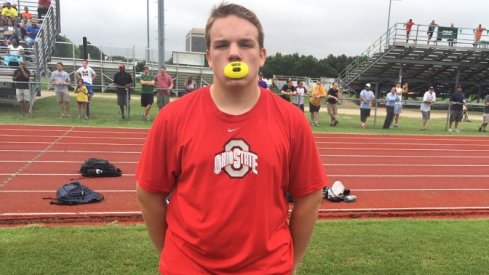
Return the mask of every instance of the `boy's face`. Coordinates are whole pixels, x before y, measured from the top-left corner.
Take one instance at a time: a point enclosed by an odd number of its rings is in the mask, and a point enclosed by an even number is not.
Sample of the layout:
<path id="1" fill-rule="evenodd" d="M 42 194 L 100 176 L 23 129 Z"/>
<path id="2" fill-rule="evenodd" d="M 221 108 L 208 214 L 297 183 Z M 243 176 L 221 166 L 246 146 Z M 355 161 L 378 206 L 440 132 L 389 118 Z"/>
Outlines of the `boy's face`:
<path id="1" fill-rule="evenodd" d="M 248 21 L 232 15 L 222 18 L 216 19 L 210 31 L 210 46 L 206 53 L 206 57 L 210 66 L 214 72 L 214 77 L 215 81 L 224 86 L 245 86 L 251 83 L 255 84 L 256 78 L 260 68 L 264 65 L 266 57 L 266 51 L 264 48 L 260 49 L 258 41 L 258 30 L 253 24 Z M 245 63 L 249 66 L 249 70 L 248 75 L 240 79 L 230 79 L 224 75 L 224 68 L 228 63 L 235 61 L 241 61 Z"/>

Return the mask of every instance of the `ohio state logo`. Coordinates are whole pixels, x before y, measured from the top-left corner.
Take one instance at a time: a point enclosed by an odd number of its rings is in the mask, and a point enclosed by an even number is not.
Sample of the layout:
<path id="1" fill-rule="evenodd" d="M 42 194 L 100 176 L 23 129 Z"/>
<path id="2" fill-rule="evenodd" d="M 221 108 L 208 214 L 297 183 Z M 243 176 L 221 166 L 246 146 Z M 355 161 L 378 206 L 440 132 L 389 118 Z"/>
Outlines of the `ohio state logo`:
<path id="1" fill-rule="evenodd" d="M 238 139 L 234 139 L 227 142 L 224 147 L 224 151 L 217 154 L 214 159 L 214 173 L 217 174 L 221 173 L 223 171 L 227 173 L 231 178 L 240 178 L 244 177 L 247 173 L 251 172 L 257 175 L 258 173 L 257 169 L 258 163 L 257 164 L 258 157 L 255 153 L 251 152 L 248 144 L 244 140 Z"/>

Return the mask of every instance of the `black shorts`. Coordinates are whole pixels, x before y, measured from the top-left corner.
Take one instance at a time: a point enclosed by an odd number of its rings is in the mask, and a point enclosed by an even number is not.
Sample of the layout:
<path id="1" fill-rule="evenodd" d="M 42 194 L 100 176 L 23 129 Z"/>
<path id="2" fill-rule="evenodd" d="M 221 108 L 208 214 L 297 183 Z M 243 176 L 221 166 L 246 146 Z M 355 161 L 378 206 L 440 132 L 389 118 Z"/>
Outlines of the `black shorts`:
<path id="1" fill-rule="evenodd" d="M 319 112 L 321 106 L 316 106 L 312 104 L 309 104 L 309 108 L 311 113 L 315 112 Z"/>
<path id="2" fill-rule="evenodd" d="M 154 95 L 152 94 L 141 94 L 141 106 L 144 107 L 149 106 L 147 105 L 152 105 L 154 101 Z"/>
<path id="3" fill-rule="evenodd" d="M 370 116 L 371 110 L 372 109 L 360 108 L 361 123 L 362 122 L 366 122 L 367 118 Z"/>

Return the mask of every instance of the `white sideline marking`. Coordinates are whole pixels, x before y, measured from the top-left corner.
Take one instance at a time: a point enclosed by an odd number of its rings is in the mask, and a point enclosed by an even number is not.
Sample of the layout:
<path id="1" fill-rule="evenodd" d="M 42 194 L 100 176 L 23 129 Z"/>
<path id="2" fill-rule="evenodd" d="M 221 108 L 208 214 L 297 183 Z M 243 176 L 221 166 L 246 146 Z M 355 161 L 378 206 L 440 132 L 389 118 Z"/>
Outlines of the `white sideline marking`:
<path id="1" fill-rule="evenodd" d="M 79 176 L 80 178 L 84 178 L 86 177 L 82 177 L 79 173 L 67 174 L 51 174 L 45 173 L 47 174 L 41 173 L 0 173 L 0 176 L 9 176 L 15 174 L 13 175 L 20 176 Z M 124 174 L 124 173 L 120 176 L 129 176 L 133 177 L 136 175 L 134 174 Z"/>
<path id="2" fill-rule="evenodd" d="M 360 175 L 358 174 L 354 175 L 338 174 L 330 174 L 327 176 L 332 177 L 374 177 L 379 178 L 386 177 L 393 178 L 391 177 L 408 178 L 418 177 L 433 178 L 484 178 L 488 178 L 489 176 L 489 175 L 447 175 L 441 174 L 443 175 L 425 174 L 394 174 L 390 175 L 378 174 L 367 174 L 369 175 L 364 174 Z"/>
<path id="3" fill-rule="evenodd" d="M 52 193 L 56 191 L 54 190 L 55 191 L 52 190 L 0 190 L 0 193 Z M 96 189 L 95 191 L 99 192 L 110 193 L 133 193 L 137 191 L 135 190 L 110 190 Z"/>
<path id="4" fill-rule="evenodd" d="M 457 156 L 458 155 L 450 156 L 445 156 L 441 155 L 439 156 L 417 155 L 416 156 L 410 155 L 360 155 L 344 154 L 338 155 L 340 154 L 320 154 L 320 157 L 334 157 L 361 158 L 359 157 L 368 158 L 420 158 L 455 158 L 459 159 L 464 158 L 489 158 L 489 155 L 475 156 L 463 156 L 465 155 Z"/>
<path id="5" fill-rule="evenodd" d="M 361 167 L 365 166 L 370 167 L 374 167 L 378 166 L 383 167 L 489 167 L 489 164 L 476 164 L 472 165 L 456 164 L 407 164 L 394 164 L 390 163 L 382 164 L 377 163 L 373 164 L 369 163 L 370 164 L 347 164 L 334 163 L 330 164 L 322 164 L 325 166 L 352 166 Z"/>
<path id="6" fill-rule="evenodd" d="M 489 210 L 489 206 L 483 206 L 479 207 L 469 206 L 465 207 L 461 206 L 463 207 L 417 207 L 395 208 L 359 208 L 337 209 L 330 209 L 332 208 L 327 209 L 323 208 L 319 209 L 320 214 L 321 213 L 326 212 L 339 212 L 366 211 L 387 211 L 385 212 L 392 211 L 408 211 L 431 210 Z"/>
<path id="7" fill-rule="evenodd" d="M 142 214 L 141 211 L 121 211 L 119 212 L 42 212 L 14 213 L 0 213 L 0 216 L 37 216 L 41 217 L 46 216 L 56 216 L 77 215 L 125 215 Z"/>

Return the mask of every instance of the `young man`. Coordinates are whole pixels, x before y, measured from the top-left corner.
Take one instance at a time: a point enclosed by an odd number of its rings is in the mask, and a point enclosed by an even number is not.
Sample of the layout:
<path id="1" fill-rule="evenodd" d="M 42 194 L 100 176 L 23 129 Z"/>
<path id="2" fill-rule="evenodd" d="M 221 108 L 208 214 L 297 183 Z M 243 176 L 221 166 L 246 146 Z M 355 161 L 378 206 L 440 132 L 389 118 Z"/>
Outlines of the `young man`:
<path id="1" fill-rule="evenodd" d="M 30 96 L 29 85 L 30 71 L 26 68 L 26 64 L 24 61 L 20 61 L 18 69 L 14 71 L 13 77 L 13 81 L 15 81 L 16 93 L 17 100 L 19 103 L 20 110 L 23 117 L 24 116 L 29 115 L 30 109 Z"/>
<path id="2" fill-rule="evenodd" d="M 403 99 L 403 94 L 408 92 L 407 89 L 407 85 L 405 86 L 407 90 L 403 90 L 403 89 L 400 82 L 396 82 L 395 84 L 396 92 L 397 95 L 399 100 L 395 102 L 394 111 L 393 122 L 393 126 L 395 127 L 399 127 L 399 119 L 400 113 L 402 113 L 403 108 L 402 97 Z"/>
<path id="3" fill-rule="evenodd" d="M 68 73 L 63 70 L 63 63 L 58 62 L 56 66 L 56 71 L 51 73 L 51 77 L 49 83 L 54 84 L 54 92 L 55 90 L 57 100 L 59 104 L 60 117 L 62 118 L 69 117 L 70 107 L 70 100 L 69 96 L 68 87 L 70 84 L 71 80 Z"/>
<path id="4" fill-rule="evenodd" d="M 140 82 L 142 86 L 141 99 L 141 105 L 144 109 L 143 108 L 143 113 L 140 120 L 144 120 L 149 121 L 150 119 L 150 115 L 149 115 L 152 105 L 154 101 L 154 96 L 155 78 L 150 72 L 148 67 L 145 66 L 143 69 L 143 73 L 141 76 Z"/>
<path id="5" fill-rule="evenodd" d="M 254 13 L 239 5 L 222 3 L 213 10 L 206 26 L 207 60 L 214 73 L 213 84 L 185 96 L 162 109 L 155 120 L 144 147 L 137 171 L 137 191 L 148 232 L 160 258 L 159 271 L 163 274 L 294 274 L 305 253 L 316 219 L 326 178 L 310 127 L 301 111 L 296 107 L 257 85 L 256 77 L 266 58 L 261 24 Z M 248 74 L 240 78 L 225 76 L 224 68 L 229 62 L 245 62 L 249 68 Z M 286 196 L 288 191 L 296 200 L 288 222 L 289 205 Z M 202 119 L 188 115 L 189 110 Z M 172 196 L 167 205 L 166 198 L 170 192 Z"/>
<path id="6" fill-rule="evenodd" d="M 304 86 L 304 85 L 303 81 L 297 81 L 298 85 L 295 90 L 293 94 L 295 95 L 293 102 L 293 104 L 297 106 L 303 113 L 304 111 L 304 96 L 307 92 L 307 90 Z"/>
<path id="7" fill-rule="evenodd" d="M 385 103 L 386 111 L 386 115 L 385 120 L 383 125 L 383 129 L 389 129 L 391 128 L 391 124 L 394 116 L 394 112 L 395 104 L 399 99 L 399 98 L 396 91 L 396 86 L 392 86 L 390 91 L 386 96 Z"/>
<path id="8" fill-rule="evenodd" d="M 318 80 L 315 86 L 313 86 L 311 94 L 309 100 L 309 106 L 311 117 L 311 125 L 314 126 L 318 127 L 319 125 L 319 111 L 321 106 L 321 102 L 322 98 L 326 97 L 326 91 L 324 86 L 322 85 L 320 80 Z"/>
<path id="9" fill-rule="evenodd" d="M 431 43 L 430 42 L 436 27 L 439 25 L 434 21 L 436 20 L 432 20 L 432 21 L 429 26 L 428 29 L 427 33 L 428 39 L 427 44 Z"/>
<path id="10" fill-rule="evenodd" d="M 159 108 L 160 110 L 170 102 L 170 94 L 171 90 L 173 87 L 173 81 L 170 75 L 166 72 L 166 68 L 161 66 L 159 74 L 157 75 L 155 79 L 155 83 L 157 90 L 156 99 L 157 97 L 157 104 Z"/>
<path id="11" fill-rule="evenodd" d="M 410 32 L 411 32 L 413 24 L 414 26 L 415 24 L 412 19 L 408 19 L 410 20 L 406 23 L 406 44 L 409 40 Z"/>
<path id="12" fill-rule="evenodd" d="M 360 100 L 360 110 L 361 128 L 364 129 L 366 128 L 366 122 L 368 117 L 370 116 L 372 104 L 375 99 L 375 95 L 374 94 L 371 90 L 371 86 L 369 82 L 365 85 L 365 89 L 361 91 L 359 96 Z"/>
<path id="13" fill-rule="evenodd" d="M 333 83 L 332 87 L 329 89 L 327 97 L 327 104 L 328 102 L 327 109 L 328 113 L 331 119 L 330 124 L 330 126 L 336 127 L 338 125 L 339 121 L 338 121 L 336 116 L 338 111 L 337 106 L 339 102 L 339 92 L 338 85 L 337 83 Z"/>
<path id="14" fill-rule="evenodd" d="M 78 79 L 82 78 L 84 84 L 88 91 L 88 95 L 87 110 L 86 114 L 89 118 L 90 114 L 90 110 L 89 112 L 91 98 L 93 97 L 93 81 L 96 79 L 97 75 L 94 70 L 90 67 L 88 65 L 88 59 L 87 61 L 86 59 L 82 61 L 82 67 L 79 68 L 75 73 Z"/>
<path id="15" fill-rule="evenodd" d="M 295 87 L 291 79 L 289 79 L 283 86 L 280 92 L 280 97 L 289 102 L 290 102 L 290 97 L 295 91 Z"/>
<path id="16" fill-rule="evenodd" d="M 426 125 L 430 117 L 431 106 L 433 105 L 436 99 L 436 95 L 434 91 L 434 87 L 432 86 L 431 86 L 428 91 L 425 92 L 423 97 L 423 101 L 421 104 L 420 108 L 422 115 L 422 120 L 423 120 L 422 124 L 421 131 L 425 131 L 426 129 Z"/>
<path id="17" fill-rule="evenodd" d="M 463 114 L 463 107 L 465 98 L 462 87 L 459 85 L 456 90 L 456 92 L 451 95 L 450 96 L 449 100 L 450 108 L 450 114 L 448 131 L 450 132 L 454 131 L 456 132 L 460 132 L 458 128 L 458 123 L 462 120 Z M 452 128 L 453 123 L 454 124 L 454 128 Z"/>
<path id="18" fill-rule="evenodd" d="M 117 104 L 119 105 L 122 119 L 125 119 L 125 108 L 129 107 L 130 101 L 130 92 L 129 90 L 133 83 L 131 75 L 125 71 L 125 65 L 120 63 L 119 67 L 119 71 L 114 75 L 114 79 L 113 81 L 117 89 Z"/>

